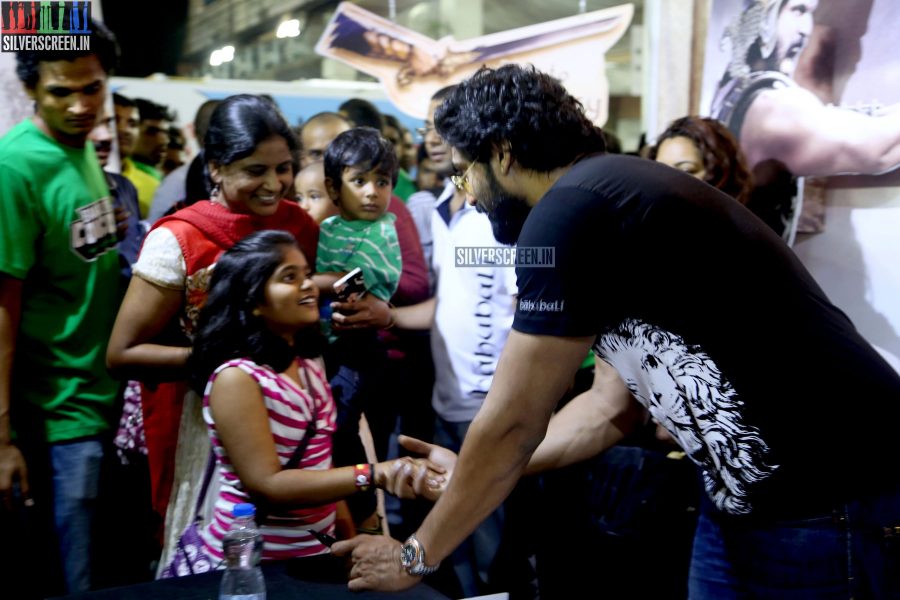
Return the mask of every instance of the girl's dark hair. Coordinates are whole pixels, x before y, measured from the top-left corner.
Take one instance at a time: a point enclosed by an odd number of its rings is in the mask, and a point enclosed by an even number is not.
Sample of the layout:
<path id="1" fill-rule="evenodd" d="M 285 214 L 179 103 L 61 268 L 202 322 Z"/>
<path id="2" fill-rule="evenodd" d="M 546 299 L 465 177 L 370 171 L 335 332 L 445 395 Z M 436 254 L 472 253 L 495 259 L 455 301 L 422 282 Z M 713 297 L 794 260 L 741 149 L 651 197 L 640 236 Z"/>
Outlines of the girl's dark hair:
<path id="1" fill-rule="evenodd" d="M 677 137 L 684 137 L 692 141 L 699 150 L 706 173 L 704 181 L 736 199 L 742 204 L 748 204 L 753 187 L 753 179 L 744 155 L 736 139 L 724 124 L 713 118 L 694 116 L 686 116 L 673 121 L 659 137 L 656 144 L 650 151 L 649 158 L 656 161 L 659 148 L 663 141 Z"/>
<path id="2" fill-rule="evenodd" d="M 342 185 L 341 177 L 345 168 L 352 167 L 368 171 L 375 169 L 386 176 L 391 178 L 392 186 L 396 186 L 399 168 L 399 161 L 392 144 L 376 129 L 369 127 L 356 127 L 340 134 L 328 145 L 324 158 L 324 172 L 326 178 L 330 178 L 336 191 L 340 192 Z"/>
<path id="3" fill-rule="evenodd" d="M 205 137 L 202 153 L 207 185 L 212 189 L 212 183 L 209 178 L 208 163 L 212 162 L 222 165 L 227 165 L 253 154 L 259 144 L 271 137 L 276 135 L 284 138 L 293 157 L 299 153 L 299 144 L 295 135 L 275 104 L 270 100 L 257 95 L 241 94 L 226 98 L 213 111 Z"/>
<path id="4" fill-rule="evenodd" d="M 293 347 L 285 340 L 270 330 L 261 317 L 254 316 L 253 311 L 265 302 L 265 290 L 267 281 L 281 262 L 288 247 L 299 248 L 292 234 L 279 230 L 264 230 L 252 234 L 241 240 L 220 257 L 213 270 L 206 302 L 199 315 L 198 324 L 188 365 L 193 386 L 202 393 L 211 373 L 223 363 L 235 358 L 247 358 L 261 365 L 267 365 L 277 372 L 283 372 L 297 356 L 311 358 L 321 355 L 324 345 L 324 339 L 317 324 L 300 331 L 295 335 Z"/>

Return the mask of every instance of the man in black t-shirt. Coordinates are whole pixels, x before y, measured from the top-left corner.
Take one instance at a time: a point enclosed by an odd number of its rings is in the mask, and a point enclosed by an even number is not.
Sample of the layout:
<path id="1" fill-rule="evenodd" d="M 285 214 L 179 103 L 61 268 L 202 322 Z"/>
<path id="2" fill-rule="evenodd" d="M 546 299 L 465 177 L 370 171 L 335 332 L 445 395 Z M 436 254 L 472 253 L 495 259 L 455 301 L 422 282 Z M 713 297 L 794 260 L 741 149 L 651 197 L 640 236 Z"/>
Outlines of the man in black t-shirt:
<path id="1" fill-rule="evenodd" d="M 741 205 L 702 182 L 659 163 L 603 154 L 602 135 L 557 80 L 536 71 L 509 64 L 496 70 L 483 69 L 458 87 L 435 114 L 435 125 L 452 147 L 458 182 L 492 220 L 498 241 L 518 242 L 518 250 L 552 249 L 554 267 L 521 265 L 517 270 L 519 294 L 515 321 L 485 403 L 469 430 L 450 484 L 421 528 L 401 549 L 402 570 L 389 541 L 362 538 L 334 546 L 336 554 L 353 552 L 352 588 L 393 589 L 409 585 L 447 555 L 505 496 L 521 474 L 567 465 L 605 450 L 651 415 L 664 426 L 701 470 L 706 496 L 695 540 L 690 598 L 771 597 L 798 590 L 849 595 L 880 596 L 900 593 L 892 586 L 894 562 L 884 555 L 884 536 L 900 526 L 900 447 L 893 432 L 900 415 L 900 377 L 857 332 L 848 318 L 832 304 L 782 240 Z M 602 360 L 595 387 L 575 399 L 551 419 L 552 411 L 591 345 Z M 551 515 L 548 526 L 565 516 Z"/>

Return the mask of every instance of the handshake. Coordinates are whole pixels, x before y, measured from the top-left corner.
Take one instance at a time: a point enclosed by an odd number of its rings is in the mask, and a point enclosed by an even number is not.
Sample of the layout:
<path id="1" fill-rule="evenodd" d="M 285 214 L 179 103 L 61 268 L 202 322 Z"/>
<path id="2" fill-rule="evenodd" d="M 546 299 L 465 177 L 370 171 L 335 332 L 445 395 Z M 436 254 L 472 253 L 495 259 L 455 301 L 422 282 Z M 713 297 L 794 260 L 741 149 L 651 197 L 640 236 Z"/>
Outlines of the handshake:
<path id="1" fill-rule="evenodd" d="M 404 499 L 421 498 L 436 501 L 442 494 L 450 480 L 457 460 L 457 454 L 450 450 L 409 436 L 400 435 L 398 439 L 399 444 L 408 451 L 422 456 L 419 457 L 402 457 L 395 460 L 386 474 L 384 488 L 387 492 Z"/>

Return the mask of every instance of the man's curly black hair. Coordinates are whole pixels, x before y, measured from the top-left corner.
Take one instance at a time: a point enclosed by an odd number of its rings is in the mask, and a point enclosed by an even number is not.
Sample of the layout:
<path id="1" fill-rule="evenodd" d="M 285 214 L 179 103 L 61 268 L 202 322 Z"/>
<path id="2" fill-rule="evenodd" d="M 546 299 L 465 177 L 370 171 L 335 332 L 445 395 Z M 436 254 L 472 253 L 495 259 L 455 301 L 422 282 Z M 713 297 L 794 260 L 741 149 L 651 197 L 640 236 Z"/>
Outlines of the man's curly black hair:
<path id="1" fill-rule="evenodd" d="M 510 64 L 494 69 L 483 67 L 468 79 L 462 82 L 436 110 L 435 125 L 439 134 L 468 159 L 477 162 L 488 162 L 493 150 L 508 141 L 513 156 L 522 166 L 540 172 L 547 172 L 570 164 L 580 156 L 604 151 L 605 144 L 602 132 L 585 114 L 582 104 L 565 90 L 560 81 L 531 67 Z"/>

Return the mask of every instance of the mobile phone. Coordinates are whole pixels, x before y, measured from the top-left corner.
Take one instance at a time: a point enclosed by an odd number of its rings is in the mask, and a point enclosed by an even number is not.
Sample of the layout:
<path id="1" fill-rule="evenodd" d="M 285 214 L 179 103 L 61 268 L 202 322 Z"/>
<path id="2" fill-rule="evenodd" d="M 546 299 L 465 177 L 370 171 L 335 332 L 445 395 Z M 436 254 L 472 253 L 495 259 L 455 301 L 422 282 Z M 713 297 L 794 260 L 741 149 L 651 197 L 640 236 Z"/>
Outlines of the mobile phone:
<path id="1" fill-rule="evenodd" d="M 333 288 L 338 299 L 343 302 L 360 299 L 366 294 L 367 290 L 363 274 L 361 268 L 357 267 L 349 272 L 336 282 L 334 283 Z"/>
<path id="2" fill-rule="evenodd" d="M 337 540 L 336 538 L 330 535 L 314 530 L 309 530 L 317 539 L 321 543 L 327 547 L 331 547 Z"/>

